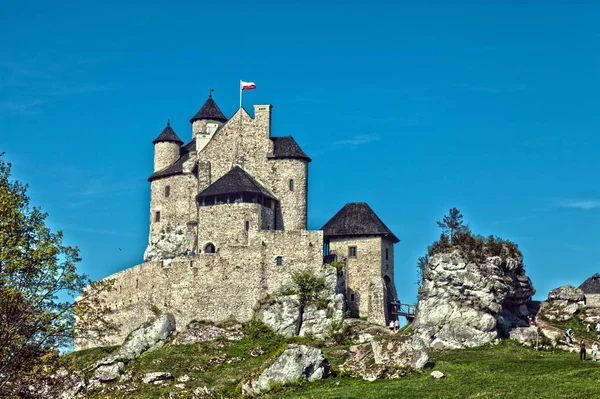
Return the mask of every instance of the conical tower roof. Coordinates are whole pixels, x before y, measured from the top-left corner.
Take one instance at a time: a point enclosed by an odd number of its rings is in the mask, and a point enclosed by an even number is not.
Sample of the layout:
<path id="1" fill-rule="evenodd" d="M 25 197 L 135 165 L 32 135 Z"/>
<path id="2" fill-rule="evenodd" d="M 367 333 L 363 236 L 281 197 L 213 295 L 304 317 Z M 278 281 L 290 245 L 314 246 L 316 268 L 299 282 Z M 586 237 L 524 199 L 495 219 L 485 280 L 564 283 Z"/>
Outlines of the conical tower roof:
<path id="1" fill-rule="evenodd" d="M 322 228 L 325 237 L 341 237 L 364 236 L 379 236 L 389 238 L 392 242 L 396 243 L 400 241 L 373 211 L 367 203 L 362 202 L 358 203 L 348 203 L 325 224 Z"/>
<path id="2" fill-rule="evenodd" d="M 222 122 L 227 122 L 228 119 L 226 118 L 212 98 L 212 92 L 207 100 L 194 117 L 190 119 L 190 124 L 197 120 L 214 120 Z"/>
<path id="3" fill-rule="evenodd" d="M 153 144 L 155 144 L 159 142 L 172 142 L 176 143 L 181 146 L 183 142 L 177 135 L 170 125 L 170 121 L 168 121 L 167 125 L 163 130 L 159 136 L 154 140 L 153 139 Z"/>

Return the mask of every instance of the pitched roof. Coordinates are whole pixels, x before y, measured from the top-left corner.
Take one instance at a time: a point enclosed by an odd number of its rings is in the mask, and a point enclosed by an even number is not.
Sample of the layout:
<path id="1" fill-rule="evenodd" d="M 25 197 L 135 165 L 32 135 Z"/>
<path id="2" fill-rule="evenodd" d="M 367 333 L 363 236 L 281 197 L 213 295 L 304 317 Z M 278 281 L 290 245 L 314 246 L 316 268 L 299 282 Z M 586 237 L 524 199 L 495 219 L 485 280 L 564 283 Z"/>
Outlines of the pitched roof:
<path id="1" fill-rule="evenodd" d="M 306 155 L 296 142 L 293 137 L 289 136 L 284 136 L 282 137 L 271 137 L 273 144 L 273 154 L 268 156 L 269 159 L 304 159 L 311 163 L 311 158 Z"/>
<path id="2" fill-rule="evenodd" d="M 387 237 L 395 243 L 400 241 L 365 202 L 348 203 L 329 220 L 322 228 L 325 237 L 346 236 L 376 236 Z"/>
<path id="3" fill-rule="evenodd" d="M 183 165 L 189 158 L 189 152 L 195 148 L 195 139 L 180 148 L 180 157 L 172 164 L 166 168 L 158 171 L 151 175 L 148 179 L 148 181 L 152 181 L 161 178 L 181 174 L 183 173 Z"/>
<path id="4" fill-rule="evenodd" d="M 597 273 L 583 282 L 579 287 L 583 292 L 585 294 L 600 294 L 600 274 Z"/>
<path id="5" fill-rule="evenodd" d="M 209 196 L 239 193 L 245 193 L 260 194 L 272 199 L 277 199 L 269 191 L 244 170 L 240 166 L 236 166 L 223 176 L 197 195 L 197 198 L 201 198 Z"/>
<path id="6" fill-rule="evenodd" d="M 190 124 L 197 120 L 214 120 L 223 122 L 227 122 L 228 119 L 226 118 L 212 98 L 212 93 L 207 100 L 194 117 L 190 119 Z"/>
<path id="7" fill-rule="evenodd" d="M 177 135 L 170 125 L 170 121 L 169 120 L 167 125 L 160 134 L 152 143 L 155 144 L 159 142 L 173 142 L 179 144 L 180 146 L 184 143 L 183 142 Z"/>

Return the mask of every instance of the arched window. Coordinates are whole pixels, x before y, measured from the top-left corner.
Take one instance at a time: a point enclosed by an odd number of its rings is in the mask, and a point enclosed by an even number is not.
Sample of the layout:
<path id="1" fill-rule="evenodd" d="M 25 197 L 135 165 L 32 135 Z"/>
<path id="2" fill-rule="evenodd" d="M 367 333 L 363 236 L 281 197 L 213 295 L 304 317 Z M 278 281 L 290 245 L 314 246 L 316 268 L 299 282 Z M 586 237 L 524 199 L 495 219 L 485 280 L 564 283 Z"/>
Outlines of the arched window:
<path id="1" fill-rule="evenodd" d="M 211 243 L 209 243 L 205 246 L 204 251 L 206 253 L 215 253 L 215 246 Z"/>
<path id="2" fill-rule="evenodd" d="M 282 264 L 282 256 L 277 256 L 276 259 L 276 264 L 277 266 L 281 266 Z"/>
<path id="3" fill-rule="evenodd" d="M 294 183 L 293 179 L 290 179 L 289 182 L 289 187 L 290 191 L 294 191 Z"/>
<path id="4" fill-rule="evenodd" d="M 168 184 L 166 187 L 165 185 L 165 190 L 164 192 L 165 198 L 170 196 L 170 187 Z"/>

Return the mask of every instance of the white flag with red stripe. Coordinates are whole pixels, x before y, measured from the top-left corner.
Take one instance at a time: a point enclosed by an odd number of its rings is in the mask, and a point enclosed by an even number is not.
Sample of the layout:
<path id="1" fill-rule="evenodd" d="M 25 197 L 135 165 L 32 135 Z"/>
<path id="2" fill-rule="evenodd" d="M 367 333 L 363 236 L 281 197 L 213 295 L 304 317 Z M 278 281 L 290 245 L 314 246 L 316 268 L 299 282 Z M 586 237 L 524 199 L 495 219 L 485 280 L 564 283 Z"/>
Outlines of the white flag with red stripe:
<path id="1" fill-rule="evenodd" d="M 256 86 L 254 82 L 248 82 L 240 81 L 241 86 L 241 90 L 251 90 L 256 89 Z"/>

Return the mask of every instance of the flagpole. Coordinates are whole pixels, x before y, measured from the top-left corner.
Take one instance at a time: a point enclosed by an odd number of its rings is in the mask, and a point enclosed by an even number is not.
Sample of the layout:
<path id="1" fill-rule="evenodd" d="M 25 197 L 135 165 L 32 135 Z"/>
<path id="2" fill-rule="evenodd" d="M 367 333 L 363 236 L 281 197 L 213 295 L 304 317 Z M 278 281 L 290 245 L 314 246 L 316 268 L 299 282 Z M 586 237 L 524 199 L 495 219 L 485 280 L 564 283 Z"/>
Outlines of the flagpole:
<path id="1" fill-rule="evenodd" d="M 242 108 L 242 82 L 240 79 L 240 86 L 239 84 L 240 90 L 240 108 Z"/>

